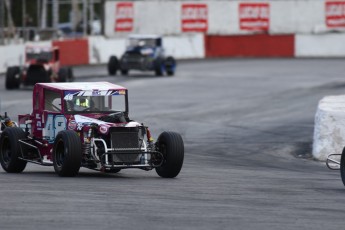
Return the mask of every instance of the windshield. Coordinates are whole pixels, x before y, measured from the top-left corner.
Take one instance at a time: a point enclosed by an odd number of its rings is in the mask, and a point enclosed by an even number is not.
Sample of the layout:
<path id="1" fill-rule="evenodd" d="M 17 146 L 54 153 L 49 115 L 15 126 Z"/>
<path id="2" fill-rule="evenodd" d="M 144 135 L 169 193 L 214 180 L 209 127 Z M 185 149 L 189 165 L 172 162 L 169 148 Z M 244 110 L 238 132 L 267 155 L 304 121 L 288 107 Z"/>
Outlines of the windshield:
<path id="1" fill-rule="evenodd" d="M 151 38 L 147 39 L 130 38 L 129 41 L 129 42 L 128 46 L 131 47 L 139 47 L 137 46 L 144 47 L 152 47 L 152 48 L 156 47 L 156 39 Z"/>
<path id="2" fill-rule="evenodd" d="M 100 94 L 93 92 L 89 93 L 81 92 L 65 92 L 64 102 L 65 104 L 65 112 L 70 114 L 91 113 L 110 113 L 118 111 L 126 112 L 126 90 L 116 90 L 114 91 L 107 91 L 106 95 Z"/>
<path id="3" fill-rule="evenodd" d="M 51 52 L 45 51 L 41 51 L 43 52 L 27 52 L 26 55 L 26 59 L 29 60 L 37 60 L 39 59 L 49 61 L 52 59 L 53 55 L 53 53 Z"/>

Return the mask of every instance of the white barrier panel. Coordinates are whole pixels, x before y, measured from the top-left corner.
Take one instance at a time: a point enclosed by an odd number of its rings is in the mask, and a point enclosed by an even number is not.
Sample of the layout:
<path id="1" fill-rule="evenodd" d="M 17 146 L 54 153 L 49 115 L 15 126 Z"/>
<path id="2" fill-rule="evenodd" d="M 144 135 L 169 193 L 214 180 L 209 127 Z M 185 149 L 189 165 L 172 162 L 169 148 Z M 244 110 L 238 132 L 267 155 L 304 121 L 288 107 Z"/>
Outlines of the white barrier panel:
<path id="1" fill-rule="evenodd" d="M 192 34 L 176 36 L 168 36 L 163 38 L 163 45 L 165 49 L 165 54 L 168 56 L 172 56 L 177 59 L 200 58 L 204 58 L 205 56 L 204 41 L 204 35 L 199 33 L 200 34 Z"/>
<path id="2" fill-rule="evenodd" d="M 295 35 L 295 56 L 298 57 L 345 57 L 345 34 L 337 33 L 333 34 L 328 34 L 310 35 L 304 34 L 306 35 Z"/>
<path id="3" fill-rule="evenodd" d="M 109 59 L 110 56 L 114 55 L 118 57 L 122 55 L 125 50 L 126 44 L 126 42 L 124 38 L 111 39 L 107 39 L 102 36 L 96 36 L 94 37 L 89 37 L 89 64 L 94 64 L 107 63 Z"/>
<path id="4" fill-rule="evenodd" d="M 0 72 L 6 72 L 7 67 L 13 66 L 16 65 L 20 65 L 24 63 L 24 54 L 25 56 L 24 47 L 26 47 L 22 44 L 14 44 L 16 45 L 12 45 L 0 46 Z"/>
<path id="5" fill-rule="evenodd" d="M 328 154 L 340 154 L 342 150 L 345 145 L 345 94 L 340 96 L 329 96 L 325 97 L 319 102 L 317 111 L 315 117 L 313 148 L 313 154 L 314 158 L 322 161 L 326 161 Z"/>
<path id="6" fill-rule="evenodd" d="M 274 34 L 295 33 L 311 33 L 315 31 L 319 28 L 325 27 L 325 1 L 305 0 L 296 0 L 294 1 L 270 1 L 270 28 L 269 32 Z"/>

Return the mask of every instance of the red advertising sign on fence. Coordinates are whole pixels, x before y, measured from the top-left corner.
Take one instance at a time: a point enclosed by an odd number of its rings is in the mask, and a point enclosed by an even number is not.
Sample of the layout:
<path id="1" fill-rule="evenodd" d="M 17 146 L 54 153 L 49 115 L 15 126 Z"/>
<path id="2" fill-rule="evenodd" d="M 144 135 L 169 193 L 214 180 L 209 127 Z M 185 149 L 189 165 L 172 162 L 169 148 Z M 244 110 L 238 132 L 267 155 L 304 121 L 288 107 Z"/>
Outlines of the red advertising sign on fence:
<path id="1" fill-rule="evenodd" d="M 325 3 L 325 7 L 326 23 L 327 27 L 332 27 L 330 28 L 339 27 L 345 27 L 345 1 L 328 1 Z"/>
<path id="2" fill-rule="evenodd" d="M 239 18 L 240 28 L 241 30 L 262 31 L 268 31 L 269 29 L 269 4 L 267 3 L 240 3 L 239 6 Z"/>
<path id="3" fill-rule="evenodd" d="M 118 2 L 116 6 L 115 22 L 115 26 L 114 30 L 117 32 L 130 32 L 133 30 L 134 16 L 134 10 L 133 3 L 131 2 Z"/>
<path id="4" fill-rule="evenodd" d="M 181 23 L 182 28 L 182 32 L 207 32 L 208 26 L 208 9 L 206 4 L 182 4 Z"/>

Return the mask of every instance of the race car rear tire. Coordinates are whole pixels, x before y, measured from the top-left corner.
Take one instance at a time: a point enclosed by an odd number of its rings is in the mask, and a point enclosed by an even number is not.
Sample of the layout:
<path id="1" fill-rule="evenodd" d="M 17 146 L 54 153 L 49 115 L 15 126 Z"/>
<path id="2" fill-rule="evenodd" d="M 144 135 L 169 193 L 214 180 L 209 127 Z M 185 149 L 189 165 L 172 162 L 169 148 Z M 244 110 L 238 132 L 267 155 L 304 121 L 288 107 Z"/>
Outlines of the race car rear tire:
<path id="1" fill-rule="evenodd" d="M 156 168 L 156 171 L 159 176 L 165 178 L 174 178 L 179 174 L 183 164 L 184 156 L 184 144 L 181 135 L 175 132 L 164 132 L 159 135 L 157 142 L 158 144 L 158 150 L 162 153 L 164 158 L 162 166 Z"/>
<path id="2" fill-rule="evenodd" d="M 15 89 L 19 88 L 20 84 L 20 68 L 17 66 L 13 66 L 15 67 L 9 67 L 7 68 L 5 84 L 6 89 Z"/>
<path id="3" fill-rule="evenodd" d="M 108 65 L 108 74 L 111 75 L 116 75 L 116 73 L 119 67 L 119 62 L 116 56 L 112 56 L 109 58 Z"/>
<path id="4" fill-rule="evenodd" d="M 60 68 L 58 72 L 58 82 L 65 82 L 67 81 L 69 77 L 68 70 L 67 68 Z"/>
<path id="5" fill-rule="evenodd" d="M 68 76 L 67 81 L 69 82 L 73 82 L 74 80 L 74 76 L 73 69 L 70 67 L 67 68 Z"/>
<path id="6" fill-rule="evenodd" d="M 63 130 L 58 133 L 54 142 L 53 151 L 52 158 L 53 156 L 53 161 L 54 169 L 57 174 L 62 177 L 73 177 L 77 175 L 81 166 L 82 154 L 82 147 L 80 138 L 75 131 L 69 130 Z"/>
<path id="7" fill-rule="evenodd" d="M 168 76 L 173 76 L 175 74 L 176 64 L 176 60 L 172 57 L 170 56 L 166 58 L 165 61 L 165 68 Z"/>
<path id="8" fill-rule="evenodd" d="M 342 153 L 340 163 L 340 172 L 342 181 L 345 187 L 345 148 L 344 146 Z"/>
<path id="9" fill-rule="evenodd" d="M 6 172 L 11 173 L 19 173 L 21 172 L 25 169 L 27 162 L 18 158 L 22 156 L 20 147 L 18 141 L 21 139 L 25 139 L 26 137 L 25 133 L 21 128 L 17 127 L 8 127 L 6 128 L 5 128 L 1 135 L 0 142 L 0 162 L 2 167 Z"/>

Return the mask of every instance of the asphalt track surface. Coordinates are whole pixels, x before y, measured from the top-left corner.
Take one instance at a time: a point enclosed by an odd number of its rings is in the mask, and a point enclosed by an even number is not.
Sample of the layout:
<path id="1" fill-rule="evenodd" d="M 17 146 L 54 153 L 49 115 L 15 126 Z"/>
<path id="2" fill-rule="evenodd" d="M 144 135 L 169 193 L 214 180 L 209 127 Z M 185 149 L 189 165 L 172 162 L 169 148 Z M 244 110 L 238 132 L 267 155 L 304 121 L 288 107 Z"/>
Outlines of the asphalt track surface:
<path id="1" fill-rule="evenodd" d="M 60 178 L 54 172 L 53 168 L 29 164 L 22 174 L 9 174 L 0 169 L 0 229 L 83 229 L 232 229 L 344 229 L 345 191 L 338 171 L 329 171 L 324 164 L 311 159 L 311 150 L 315 111 L 319 100 L 326 95 L 337 95 L 345 93 L 344 59 L 222 59 L 217 60 L 185 61 L 180 63 L 175 77 L 156 77 L 148 73 L 133 72 L 127 77 L 120 76 L 108 77 L 104 66 L 74 68 L 77 81 L 109 81 L 129 88 L 130 117 L 148 125 L 156 138 L 164 130 L 176 131 L 182 134 L 185 144 L 185 161 L 181 172 L 176 179 L 165 179 L 158 177 L 155 171 L 123 170 L 117 174 L 105 174 L 83 168 L 76 178 Z M 7 111 L 14 120 L 17 114 L 31 112 L 31 87 L 10 91 L 4 89 L 4 76 L 0 76 L 1 113 Z"/>

